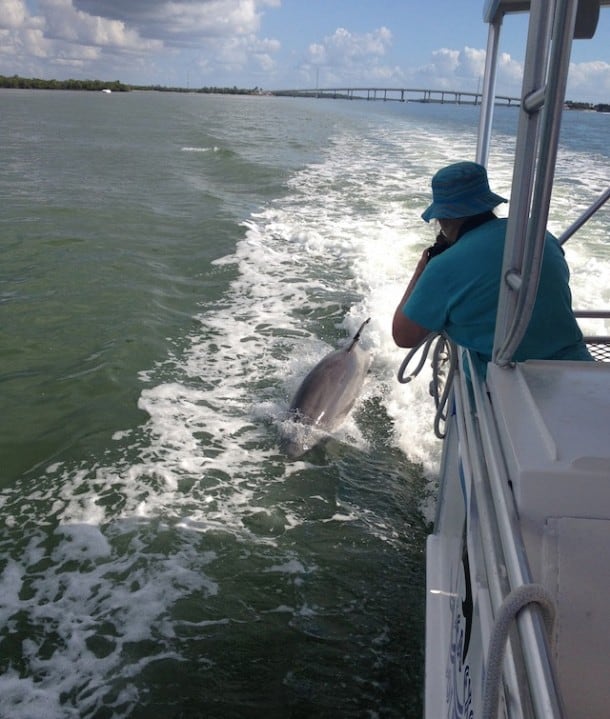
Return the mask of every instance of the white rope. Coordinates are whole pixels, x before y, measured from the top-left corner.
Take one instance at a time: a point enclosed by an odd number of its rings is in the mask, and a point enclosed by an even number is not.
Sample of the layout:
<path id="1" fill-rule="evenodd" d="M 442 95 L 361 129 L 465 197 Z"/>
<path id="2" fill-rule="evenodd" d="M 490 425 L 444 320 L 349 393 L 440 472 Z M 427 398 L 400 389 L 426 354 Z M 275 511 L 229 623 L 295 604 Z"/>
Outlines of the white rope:
<path id="1" fill-rule="evenodd" d="M 423 367 L 427 358 L 431 346 L 434 341 L 439 335 L 435 333 L 432 333 L 428 335 L 407 353 L 400 366 L 397 375 L 398 381 L 404 384 L 408 383 L 417 376 Z M 416 354 L 422 347 L 424 347 L 421 358 L 418 364 L 409 376 L 405 377 L 404 374 L 410 362 Z"/>
<path id="2" fill-rule="evenodd" d="M 547 631 L 551 635 L 555 617 L 555 608 L 552 599 L 544 587 L 538 584 L 527 584 L 514 589 L 505 599 L 498 611 L 489 644 L 487 668 L 483 693 L 483 706 L 482 719 L 493 719 L 497 718 L 499 693 L 502 677 L 502 670 L 506 645 L 510 628 L 520 611 L 528 605 L 534 603 L 538 604 L 542 611 Z"/>
<path id="3" fill-rule="evenodd" d="M 434 399 L 436 408 L 434 423 L 434 433 L 440 439 L 445 439 L 446 431 L 441 430 L 441 422 L 446 424 L 448 403 L 457 364 L 457 350 L 455 344 L 444 335 L 440 335 L 434 350 L 432 363 L 433 377 L 430 386 L 430 392 Z M 444 386 L 441 393 L 440 385 Z"/>
<path id="4" fill-rule="evenodd" d="M 457 354 L 455 345 L 443 334 L 431 333 L 424 338 L 420 343 L 410 350 L 401 364 L 397 374 L 398 381 L 406 384 L 416 377 L 422 369 L 426 361 L 432 345 L 436 342 L 432 355 L 432 365 L 433 377 L 429 385 L 430 393 L 435 402 L 436 412 L 434 423 L 434 433 L 440 439 L 444 439 L 446 433 L 440 429 L 441 422 L 446 422 L 447 416 L 446 410 L 456 367 L 457 363 Z M 407 367 L 418 351 L 423 348 L 422 355 L 417 365 L 410 375 L 404 377 Z M 449 368 L 445 369 L 446 363 L 449 363 Z M 443 385 L 442 394 L 439 388 Z"/>

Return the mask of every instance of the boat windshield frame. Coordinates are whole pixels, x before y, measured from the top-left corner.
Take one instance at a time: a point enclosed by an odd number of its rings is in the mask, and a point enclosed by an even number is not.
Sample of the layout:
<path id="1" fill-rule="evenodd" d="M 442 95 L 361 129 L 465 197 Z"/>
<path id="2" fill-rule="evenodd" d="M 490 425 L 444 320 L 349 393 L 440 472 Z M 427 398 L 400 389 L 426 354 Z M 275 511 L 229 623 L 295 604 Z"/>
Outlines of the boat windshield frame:
<path id="1" fill-rule="evenodd" d="M 610 5 L 609 0 L 489 0 L 484 12 L 484 19 L 489 25 L 488 41 L 476 154 L 476 161 L 487 166 L 493 117 L 497 64 L 501 26 L 506 15 L 529 10 L 529 23 L 513 175 L 500 289 L 492 361 L 501 366 L 509 366 L 528 326 L 536 299 L 553 185 L 572 43 L 574 38 L 592 37 L 597 26 L 600 5 Z M 597 205 L 596 211 L 608 198 L 606 193 L 591 206 Z"/>

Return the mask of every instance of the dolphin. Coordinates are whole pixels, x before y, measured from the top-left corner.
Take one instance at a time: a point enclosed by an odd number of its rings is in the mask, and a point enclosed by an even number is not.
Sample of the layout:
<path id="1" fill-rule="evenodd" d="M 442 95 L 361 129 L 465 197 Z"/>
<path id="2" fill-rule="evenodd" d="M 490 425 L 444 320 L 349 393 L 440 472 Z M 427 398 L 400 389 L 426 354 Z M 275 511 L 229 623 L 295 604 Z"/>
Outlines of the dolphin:
<path id="1" fill-rule="evenodd" d="M 312 436 L 312 429 L 332 431 L 340 425 L 352 408 L 363 384 L 371 362 L 370 353 L 364 350 L 358 343 L 362 330 L 371 319 L 367 318 L 362 324 L 347 347 L 328 353 L 306 376 L 295 395 L 289 408 L 289 418 L 302 426 L 292 430 L 282 443 L 284 451 L 292 458 L 300 456 L 316 442 Z"/>

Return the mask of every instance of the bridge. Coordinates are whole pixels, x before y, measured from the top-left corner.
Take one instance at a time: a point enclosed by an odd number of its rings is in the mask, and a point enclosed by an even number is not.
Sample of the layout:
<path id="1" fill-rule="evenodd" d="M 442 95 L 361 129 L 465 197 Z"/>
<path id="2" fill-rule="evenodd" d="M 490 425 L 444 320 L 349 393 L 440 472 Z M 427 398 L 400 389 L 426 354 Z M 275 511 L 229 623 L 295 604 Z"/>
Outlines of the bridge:
<path id="1" fill-rule="evenodd" d="M 478 92 L 472 92 L 448 90 L 439 90 L 416 88 L 400 88 L 360 87 L 358 88 L 324 88 L 293 90 L 283 90 L 273 91 L 272 94 L 278 96 L 321 98 L 378 101 L 418 102 L 423 103 L 457 104 L 480 105 L 482 94 Z M 518 98 L 500 95 L 495 95 L 496 104 L 519 107 L 521 100 Z"/>

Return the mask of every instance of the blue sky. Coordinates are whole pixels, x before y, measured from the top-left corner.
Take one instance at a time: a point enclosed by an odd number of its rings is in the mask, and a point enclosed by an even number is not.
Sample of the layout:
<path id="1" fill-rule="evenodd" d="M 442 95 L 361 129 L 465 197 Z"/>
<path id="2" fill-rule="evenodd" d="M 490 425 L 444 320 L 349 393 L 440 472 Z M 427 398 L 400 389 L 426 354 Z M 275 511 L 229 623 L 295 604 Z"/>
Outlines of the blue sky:
<path id="1" fill-rule="evenodd" d="M 0 74 L 62 79 L 85 78 L 122 81 L 126 83 L 198 87 L 211 85 L 271 89 L 349 86 L 401 87 L 477 91 L 484 63 L 487 30 L 482 21 L 483 0 L 0 0 Z M 610 7 L 602 9 L 595 39 L 574 43 L 567 99 L 610 103 Z M 502 35 L 502 54 L 499 66 L 498 93 L 518 96 L 524 55 L 526 18 L 522 15 L 505 19 Z"/>

